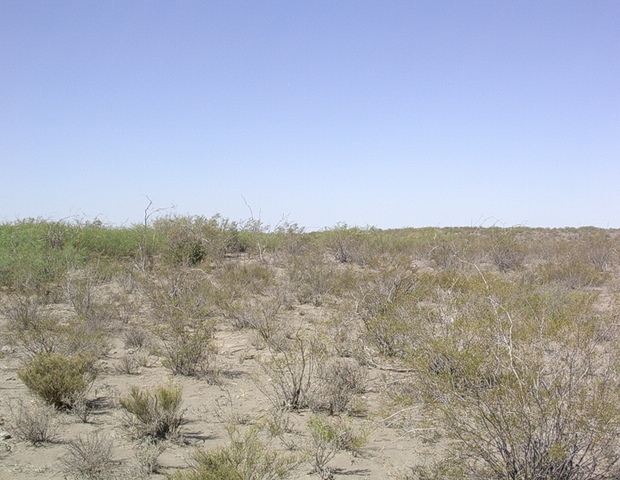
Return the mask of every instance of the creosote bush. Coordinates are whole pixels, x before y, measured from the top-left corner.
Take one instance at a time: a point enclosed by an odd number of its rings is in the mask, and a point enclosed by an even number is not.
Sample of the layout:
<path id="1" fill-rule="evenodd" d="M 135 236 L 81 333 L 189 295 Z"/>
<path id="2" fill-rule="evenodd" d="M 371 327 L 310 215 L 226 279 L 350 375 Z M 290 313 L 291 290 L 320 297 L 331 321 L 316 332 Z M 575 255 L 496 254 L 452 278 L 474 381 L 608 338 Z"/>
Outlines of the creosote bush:
<path id="1" fill-rule="evenodd" d="M 229 428 L 230 443 L 226 446 L 210 450 L 198 450 L 194 456 L 194 465 L 187 471 L 178 472 L 172 476 L 172 480 L 277 480 L 289 478 L 299 461 L 296 457 L 290 454 L 279 452 L 260 439 L 258 429 L 252 428 L 243 433 L 233 427 Z"/>
<path id="2" fill-rule="evenodd" d="M 203 321 L 187 321 L 178 318 L 170 320 L 167 324 L 160 327 L 157 331 L 163 343 L 163 365 L 171 369 L 174 374 L 198 377 L 208 377 L 211 381 L 215 381 L 216 373 L 214 356 L 216 349 L 213 343 L 214 327 L 213 322 Z"/>
<path id="3" fill-rule="evenodd" d="M 601 333 L 609 328 L 609 319 L 597 314 L 593 307 L 596 295 L 560 290 L 548 291 L 541 287 L 509 284 L 489 279 L 483 288 L 460 292 L 465 296 L 452 323 L 435 330 L 427 330 L 428 337 L 421 343 L 416 363 L 421 376 L 419 385 L 426 392 L 428 404 L 438 420 L 437 424 L 452 441 L 453 462 L 457 462 L 468 478 L 481 478 L 499 480 L 526 479 L 563 479 L 586 480 L 616 478 L 620 473 L 618 462 L 620 411 L 618 404 L 620 381 L 616 373 L 618 366 L 613 355 L 599 352 Z"/>
<path id="4" fill-rule="evenodd" d="M 308 424 L 310 431 L 312 441 L 310 454 L 313 471 L 319 475 L 321 479 L 327 480 L 333 478 L 331 470 L 327 465 L 339 451 L 345 450 L 355 454 L 368 442 L 368 431 L 355 431 L 345 418 L 328 418 L 316 415 L 309 418 Z"/>
<path id="5" fill-rule="evenodd" d="M 183 422 L 183 416 L 181 411 L 182 395 L 182 386 L 172 383 L 152 388 L 142 389 L 136 386 L 132 386 L 128 394 L 118 400 L 120 404 L 130 415 L 129 424 L 139 438 L 147 437 L 157 441 L 176 437 Z"/>
<path id="6" fill-rule="evenodd" d="M 45 353 L 36 355 L 18 372 L 18 376 L 30 390 L 51 405 L 59 409 L 71 409 L 79 398 L 84 396 L 96 378 L 96 372 L 94 368 L 95 357 L 88 352 L 83 352 L 71 357 L 67 357 L 52 353 Z"/>

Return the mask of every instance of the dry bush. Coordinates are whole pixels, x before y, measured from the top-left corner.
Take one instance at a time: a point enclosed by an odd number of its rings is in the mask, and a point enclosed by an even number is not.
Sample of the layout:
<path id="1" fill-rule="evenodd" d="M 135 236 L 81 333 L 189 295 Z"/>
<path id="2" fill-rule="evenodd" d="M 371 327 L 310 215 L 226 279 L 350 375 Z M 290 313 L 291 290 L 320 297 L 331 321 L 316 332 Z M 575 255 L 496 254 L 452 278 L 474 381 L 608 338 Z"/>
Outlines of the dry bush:
<path id="1" fill-rule="evenodd" d="M 488 245 L 486 247 L 490 261 L 503 273 L 521 268 L 524 264 L 526 256 L 525 248 L 518 239 L 518 229 L 506 229 L 497 227 L 493 227 L 486 232 Z"/>
<path id="2" fill-rule="evenodd" d="M 77 479 L 98 480 L 106 480 L 112 478 L 112 474 L 118 465 L 113 459 L 113 441 L 99 432 L 95 432 L 84 436 L 79 436 L 75 439 L 67 444 L 67 453 L 62 459 L 65 472 L 72 477 Z"/>
<path id="3" fill-rule="evenodd" d="M 202 270 L 197 268 L 192 269 L 176 267 L 159 269 L 155 274 L 144 278 L 142 282 L 142 289 L 146 298 L 150 301 L 153 313 L 157 319 L 164 321 L 177 316 L 198 319 L 206 319 L 217 312 L 211 300 L 210 295 L 212 284 L 206 273 Z"/>
<path id="4" fill-rule="evenodd" d="M 426 330 L 426 345 L 420 344 L 415 366 L 421 377 L 419 384 L 439 421 L 438 425 L 452 441 L 453 462 L 458 463 L 468 478 L 480 478 L 501 480 L 550 478 L 583 480 L 615 478 L 620 472 L 618 461 L 620 413 L 618 393 L 620 386 L 615 357 L 602 350 L 597 340 L 609 320 L 597 315 L 593 309 L 595 295 L 568 291 L 548 290 L 538 287 L 489 280 L 485 287 L 460 292 L 466 300 L 452 323 L 439 330 Z"/>
<path id="5" fill-rule="evenodd" d="M 589 262 L 595 267 L 602 272 L 610 271 L 617 262 L 619 251 L 619 240 L 611 234 L 603 230 L 596 230 L 581 237 L 581 247 Z"/>
<path id="6" fill-rule="evenodd" d="M 243 263 L 227 261 L 213 272 L 213 284 L 210 295 L 212 301 L 221 315 L 230 319 L 235 328 L 244 328 L 249 326 L 246 321 L 250 317 L 254 316 L 253 311 L 260 307 L 260 303 L 266 303 L 266 299 L 272 297 L 270 290 L 275 286 L 275 277 L 273 269 L 261 263 L 244 261 Z M 256 299 L 258 295 L 264 301 L 259 303 Z M 279 294 L 275 296 L 284 298 Z"/>
<path id="7" fill-rule="evenodd" d="M 554 284 L 561 285 L 570 289 L 576 290 L 599 286 L 603 285 L 609 278 L 609 275 L 584 259 L 584 258 L 576 258 L 564 259 L 544 264 L 536 268 L 533 273 L 536 281 L 545 284 Z"/>
<path id="8" fill-rule="evenodd" d="M 20 440 L 27 441 L 34 445 L 47 442 L 53 442 L 57 439 L 58 425 L 58 415 L 55 409 L 51 406 L 35 402 L 25 403 L 23 399 L 20 399 L 15 402 L 11 401 L 7 402 L 10 414 L 9 421 L 9 428 L 14 436 Z"/>
<path id="9" fill-rule="evenodd" d="M 145 439 L 137 444 L 134 448 L 134 454 L 140 466 L 142 473 L 148 476 L 154 473 L 160 473 L 161 467 L 158 460 L 160 456 L 169 446 L 164 442 L 155 442 Z"/>
<path id="10" fill-rule="evenodd" d="M 217 215 L 210 218 L 202 216 L 195 216 L 187 217 L 170 215 L 156 219 L 153 223 L 153 229 L 166 241 L 162 250 L 163 258 L 166 262 L 177 265 L 193 266 L 222 258 L 233 245 L 236 236 L 235 225 Z"/>
<path id="11" fill-rule="evenodd" d="M 120 404 L 130 415 L 128 424 L 134 431 L 138 438 L 149 438 L 156 441 L 172 438 L 178 435 L 181 426 L 183 422 L 183 416 L 181 411 L 182 395 L 182 387 L 177 384 L 171 383 L 167 385 L 161 385 L 154 388 L 142 390 L 136 386 L 132 386 L 128 394 L 118 400 Z"/>
<path id="12" fill-rule="evenodd" d="M 66 322 L 65 324 L 67 335 L 65 340 L 64 353 L 67 355 L 72 355 L 84 351 L 88 351 L 99 357 L 103 356 L 108 350 L 110 346 L 109 342 L 111 329 L 109 323 L 109 317 L 102 315 L 92 315 L 86 318 L 80 317 L 76 317 Z"/>
<path id="13" fill-rule="evenodd" d="M 57 353 L 65 355 L 72 355 L 83 350 L 88 350 L 100 355 L 106 350 L 108 333 L 105 324 L 93 317 L 83 318 L 61 319 L 58 314 L 53 314 L 41 298 L 36 296 L 19 296 L 11 299 L 5 308 L 4 313 L 8 320 L 4 328 L 4 332 L 9 343 L 30 356 L 47 353 Z"/>
<path id="14" fill-rule="evenodd" d="M 158 326 L 157 333 L 163 344 L 163 365 L 171 369 L 174 374 L 198 377 L 206 377 L 215 382 L 217 378 L 217 371 L 215 365 L 215 358 L 216 348 L 213 342 L 214 332 L 214 323 L 207 321 L 189 321 L 178 318 L 168 320 L 167 324 Z"/>
<path id="15" fill-rule="evenodd" d="M 96 277 L 96 272 L 86 270 L 85 272 L 75 273 L 67 278 L 65 289 L 65 294 L 66 298 L 73 308 L 77 315 L 85 318 L 92 314 L 95 307 L 95 288 L 102 284 Z"/>
<path id="16" fill-rule="evenodd" d="M 45 309 L 44 301 L 39 296 L 17 296 L 12 298 L 2 310 L 7 319 L 7 323 L 4 329 L 5 336 L 9 343 L 19 348 L 28 354 L 33 355 L 58 351 L 61 347 L 66 334 L 66 330 L 58 319 L 50 315 Z"/>
<path id="17" fill-rule="evenodd" d="M 213 271 L 213 275 L 216 285 L 224 292 L 243 292 L 256 295 L 262 294 L 270 287 L 274 285 L 275 277 L 273 269 L 265 264 L 254 261 L 224 261 L 218 268 Z"/>
<path id="18" fill-rule="evenodd" d="M 275 335 L 283 326 L 279 314 L 288 307 L 288 302 L 283 292 L 276 292 L 273 296 L 263 297 L 253 297 L 243 301 L 233 316 L 233 325 L 237 328 L 250 328 L 255 329 L 261 339 L 267 341 Z"/>
<path id="19" fill-rule="evenodd" d="M 355 295 L 356 311 L 365 326 L 364 338 L 382 354 L 389 356 L 405 356 L 410 346 L 412 337 L 412 320 L 418 304 L 418 297 L 424 293 L 425 285 L 420 283 L 412 270 L 397 266 L 383 269 L 378 272 L 374 278 L 361 285 Z"/>
<path id="20" fill-rule="evenodd" d="M 212 341 L 216 324 L 210 319 L 215 310 L 208 297 L 209 281 L 201 270 L 169 269 L 163 272 L 164 276 L 145 284 L 147 296 L 152 302 L 154 314 L 159 322 L 152 329 L 162 342 L 163 363 L 176 374 L 192 376 L 215 375 L 214 358 L 215 347 Z"/>
<path id="21" fill-rule="evenodd" d="M 289 258 L 286 268 L 291 290 L 301 304 L 312 304 L 319 307 L 324 301 L 328 295 L 333 294 L 337 283 L 338 272 L 335 265 L 332 261 L 324 259 L 323 253 L 319 250 L 314 249 L 305 251 L 302 255 Z"/>
<path id="22" fill-rule="evenodd" d="M 150 344 L 151 339 L 149 332 L 145 329 L 141 327 L 137 326 L 129 326 L 123 333 L 123 338 L 125 347 L 134 349 L 139 348 L 147 348 Z"/>
<path id="23" fill-rule="evenodd" d="M 338 224 L 333 228 L 322 232 L 322 239 L 325 243 L 327 249 L 336 261 L 340 263 L 355 263 L 361 265 L 368 263 L 367 261 L 370 256 L 370 247 L 368 243 L 369 237 L 373 230 L 365 230 L 355 227 L 350 227 L 345 224 Z"/>
<path id="24" fill-rule="evenodd" d="M 140 373 L 140 364 L 138 360 L 135 356 L 131 355 L 123 355 L 115 365 L 115 371 L 120 374 L 135 375 Z"/>
<path id="25" fill-rule="evenodd" d="M 319 367 L 317 386 L 310 402 L 313 410 L 326 410 L 331 415 L 350 412 L 355 395 L 364 392 L 366 387 L 366 373 L 355 359 L 334 358 L 330 358 Z"/>
<path id="26" fill-rule="evenodd" d="M 94 368 L 95 357 L 86 352 L 70 357 L 66 357 L 52 353 L 35 355 L 18 373 L 19 377 L 29 389 L 51 405 L 60 409 L 71 409 L 79 398 L 84 396 L 96 378 L 96 372 Z"/>
<path id="27" fill-rule="evenodd" d="M 316 340 L 299 333 L 285 343 L 279 343 L 269 342 L 271 357 L 260 361 L 260 365 L 265 373 L 269 376 L 270 381 L 266 386 L 263 380 L 256 380 L 257 387 L 266 394 L 275 407 L 290 410 L 297 410 L 307 407 L 313 392 L 317 385 L 317 373 L 316 369 L 320 354 Z"/>

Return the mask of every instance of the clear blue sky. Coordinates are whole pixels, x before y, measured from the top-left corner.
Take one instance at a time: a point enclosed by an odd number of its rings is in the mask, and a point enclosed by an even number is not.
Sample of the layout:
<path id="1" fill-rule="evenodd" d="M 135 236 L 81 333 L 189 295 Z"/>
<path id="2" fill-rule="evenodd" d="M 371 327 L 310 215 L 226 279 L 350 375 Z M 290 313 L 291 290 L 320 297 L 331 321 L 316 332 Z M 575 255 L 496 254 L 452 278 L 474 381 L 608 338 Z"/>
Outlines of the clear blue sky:
<path id="1" fill-rule="evenodd" d="M 58 219 L 75 215 L 118 225 L 140 222 L 149 196 L 157 209 L 175 205 L 174 213 L 212 216 L 215 212 L 235 221 L 249 217 L 250 211 L 272 226 L 285 216 L 310 230 L 345 223 L 383 228 L 493 224 L 553 227 L 591 225 L 620 228 L 620 1 L 477 0 L 445 1 L 386 0 L 194 1 L 62 1 L 1 0 L 0 5 L 0 222 L 32 217 Z"/>

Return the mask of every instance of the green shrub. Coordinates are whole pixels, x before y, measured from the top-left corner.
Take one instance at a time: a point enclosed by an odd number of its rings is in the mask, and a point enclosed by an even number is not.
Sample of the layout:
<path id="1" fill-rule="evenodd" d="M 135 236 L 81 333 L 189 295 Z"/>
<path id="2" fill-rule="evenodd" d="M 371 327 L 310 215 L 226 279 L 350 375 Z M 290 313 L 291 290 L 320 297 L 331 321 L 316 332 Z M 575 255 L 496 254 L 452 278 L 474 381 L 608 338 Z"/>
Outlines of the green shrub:
<path id="1" fill-rule="evenodd" d="M 215 372 L 214 358 L 215 348 L 213 344 L 214 327 L 212 322 L 204 321 L 185 321 L 181 319 L 174 319 L 158 329 L 158 334 L 163 342 L 163 365 L 171 369 L 174 374 L 197 377 L 214 376 Z"/>
<path id="2" fill-rule="evenodd" d="M 105 226 L 97 222 L 93 222 L 82 225 L 73 227 L 71 242 L 74 248 L 81 253 L 84 258 L 95 259 L 103 257 L 110 259 L 130 259 L 135 258 L 138 253 L 140 244 L 143 238 L 143 233 L 141 229 L 135 228 L 116 228 Z"/>
<path id="3" fill-rule="evenodd" d="M 229 445 L 208 451 L 198 450 L 194 456 L 195 465 L 188 471 L 178 473 L 172 476 L 173 480 L 276 480 L 289 478 L 298 461 L 295 457 L 276 451 L 259 439 L 257 429 L 252 428 L 242 436 L 237 430 L 230 430 L 231 441 Z"/>
<path id="4" fill-rule="evenodd" d="M 333 418 L 329 419 L 321 416 L 316 415 L 309 418 L 308 424 L 312 440 L 312 449 L 310 454 L 314 472 L 318 474 L 321 478 L 326 480 L 333 478 L 331 470 L 327 465 L 331 460 L 339 451 L 344 450 L 354 453 L 358 453 L 360 448 L 366 444 L 369 432 L 357 431 L 343 418 Z"/>
<path id="5" fill-rule="evenodd" d="M 39 220 L 26 220 L 18 223 L 0 225 L 0 284 L 19 291 L 28 292 L 49 293 L 56 290 L 71 263 L 75 261 L 75 254 L 69 249 L 51 248 L 46 239 L 46 235 L 49 223 Z"/>
<path id="6" fill-rule="evenodd" d="M 614 478 L 619 474 L 617 449 L 620 422 L 618 369 L 617 358 L 601 351 L 600 339 L 613 326 L 608 318 L 598 315 L 594 309 L 595 295 L 534 285 L 504 283 L 487 278 L 486 288 L 459 291 L 452 321 L 439 329 L 423 331 L 418 343 L 416 370 L 420 375 L 418 387 L 426 393 L 428 404 L 438 420 L 437 426 L 449 437 L 452 457 L 469 476 L 464 477 L 498 480 L 527 479 L 565 479 L 584 480 Z"/>
<path id="7" fill-rule="evenodd" d="M 180 411 L 182 400 L 182 386 L 171 383 L 167 385 L 161 385 L 154 388 L 142 390 L 136 386 L 132 386 L 126 396 L 119 399 L 119 403 L 131 416 L 130 424 L 139 438 L 148 437 L 154 440 L 161 440 L 173 437 L 177 434 L 183 422 L 183 417 Z"/>
<path id="8" fill-rule="evenodd" d="M 153 222 L 154 230 L 165 240 L 162 249 L 164 260 L 170 263 L 178 265 L 198 265 L 208 260 L 213 260 L 223 257 L 232 247 L 234 251 L 236 225 L 218 215 L 208 218 L 201 216 L 179 216 L 172 215 L 159 218 Z"/>
<path id="9" fill-rule="evenodd" d="M 84 396 L 96 378 L 96 372 L 94 368 L 95 357 L 87 351 L 71 357 L 67 357 L 53 353 L 44 353 L 36 355 L 17 373 L 19 377 L 29 389 L 48 403 L 59 409 L 70 409 L 80 397 Z"/>

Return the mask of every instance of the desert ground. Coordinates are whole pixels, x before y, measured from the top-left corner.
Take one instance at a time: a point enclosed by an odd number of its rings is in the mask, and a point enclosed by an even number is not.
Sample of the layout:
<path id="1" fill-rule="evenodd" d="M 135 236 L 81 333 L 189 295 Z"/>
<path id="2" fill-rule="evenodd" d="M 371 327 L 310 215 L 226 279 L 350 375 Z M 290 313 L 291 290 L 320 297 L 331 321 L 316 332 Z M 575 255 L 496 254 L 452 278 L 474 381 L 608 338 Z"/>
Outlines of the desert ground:
<path id="1" fill-rule="evenodd" d="M 0 478 L 16 480 L 58 478 L 246 479 L 309 478 L 375 479 L 504 478 L 590 479 L 619 478 L 620 389 L 618 347 L 619 231 L 593 228 L 542 229 L 510 227 L 381 230 L 341 225 L 316 233 L 288 223 L 270 229 L 254 222 L 238 224 L 219 218 L 168 216 L 130 228 L 112 228 L 95 222 L 65 223 L 31 219 L 0 226 Z M 54 400 L 40 387 L 47 382 L 64 392 Z M 177 396 L 178 402 L 167 410 L 159 393 Z M 145 412 L 131 411 L 139 401 L 151 398 Z M 77 374 L 67 365 L 74 360 L 83 368 Z M 80 384 L 73 391 L 66 378 Z"/>

